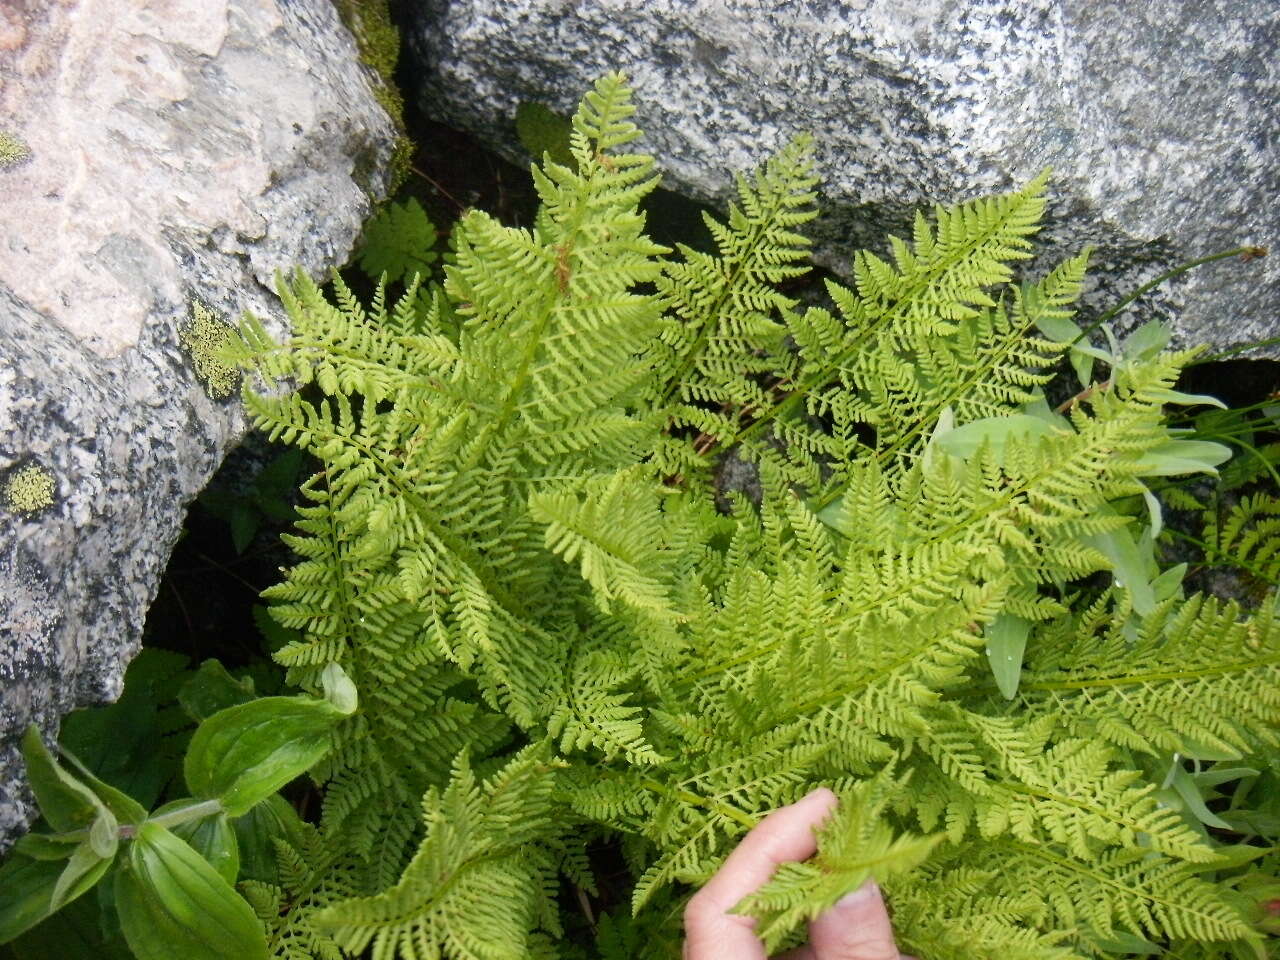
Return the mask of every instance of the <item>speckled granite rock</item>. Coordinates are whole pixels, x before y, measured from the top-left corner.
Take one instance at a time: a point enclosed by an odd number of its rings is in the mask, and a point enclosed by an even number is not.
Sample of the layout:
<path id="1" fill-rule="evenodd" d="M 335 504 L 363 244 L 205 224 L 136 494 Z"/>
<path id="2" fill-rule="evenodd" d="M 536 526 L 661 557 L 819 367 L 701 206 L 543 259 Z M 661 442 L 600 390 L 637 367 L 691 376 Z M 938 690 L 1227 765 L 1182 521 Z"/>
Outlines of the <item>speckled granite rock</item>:
<path id="1" fill-rule="evenodd" d="M 315 272 L 345 258 L 375 195 L 382 193 L 394 130 L 371 94 L 353 42 L 327 0 L 114 0 L 21 1 L 0 7 L 0 132 L 21 145 L 0 168 L 0 784 L 0 851 L 31 814 L 14 743 L 31 720 L 51 733 L 70 708 L 115 698 L 187 506 L 245 429 L 236 403 L 212 399 L 197 377 L 181 338 L 197 299 L 222 318 L 272 310 L 272 273 L 300 264 Z"/>
<path id="2" fill-rule="evenodd" d="M 904 230 L 909 212 L 926 199 L 953 202 L 1019 184 L 1049 164 L 1056 171 L 1049 260 L 1091 243 L 1100 245 L 1093 304 L 1108 304 L 1173 263 L 1247 242 L 1265 244 L 1280 237 L 1280 138 L 1280 4 L 1241 0 L 1180 0 L 1150 4 L 1116 0 L 918 0 L 800 0 L 788 3 L 742 0 L 429 0 L 411 37 L 424 71 L 423 107 L 445 121 L 476 132 L 500 150 L 512 151 L 511 119 L 520 100 L 538 101 L 568 111 L 586 86 L 608 69 L 622 69 L 634 80 L 645 144 L 668 173 L 667 185 L 706 199 L 726 196 L 729 169 L 750 167 L 797 131 L 815 133 L 826 194 L 818 258 L 839 271 L 853 245 L 878 247 L 885 232 Z M 1243 267 L 1234 261 L 1215 264 L 1170 287 L 1154 305 L 1172 313 L 1181 338 L 1224 346 L 1280 334 L 1280 255 Z"/>

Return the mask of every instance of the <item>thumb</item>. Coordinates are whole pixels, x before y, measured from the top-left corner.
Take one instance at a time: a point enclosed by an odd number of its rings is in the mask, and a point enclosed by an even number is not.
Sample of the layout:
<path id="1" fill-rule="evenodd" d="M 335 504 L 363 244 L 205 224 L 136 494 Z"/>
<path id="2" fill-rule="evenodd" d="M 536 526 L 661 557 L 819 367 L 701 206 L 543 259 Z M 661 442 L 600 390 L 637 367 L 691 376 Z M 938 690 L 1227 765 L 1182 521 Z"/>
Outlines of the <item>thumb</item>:
<path id="1" fill-rule="evenodd" d="M 899 956 L 886 907 L 878 885 L 869 880 L 858 889 L 844 897 L 810 924 L 810 947 L 815 960 L 898 960 Z"/>

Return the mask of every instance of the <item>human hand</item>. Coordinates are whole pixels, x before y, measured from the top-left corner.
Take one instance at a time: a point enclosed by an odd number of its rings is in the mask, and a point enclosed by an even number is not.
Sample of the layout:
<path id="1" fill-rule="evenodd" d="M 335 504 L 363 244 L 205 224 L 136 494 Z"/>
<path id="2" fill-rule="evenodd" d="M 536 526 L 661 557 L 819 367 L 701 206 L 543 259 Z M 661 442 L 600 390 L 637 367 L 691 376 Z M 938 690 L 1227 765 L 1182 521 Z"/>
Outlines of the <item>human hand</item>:
<path id="1" fill-rule="evenodd" d="M 685 934 L 683 960 L 766 960 L 765 948 L 754 934 L 755 918 L 728 913 L 742 899 L 763 886 L 782 863 L 805 860 L 816 852 L 815 830 L 836 807 L 837 798 L 831 791 L 821 787 L 794 804 L 775 810 L 750 831 L 707 884 L 689 901 L 684 914 Z M 779 960 L 900 960 L 886 908 L 878 887 L 870 881 L 832 906 L 809 925 L 810 943 L 786 954 Z"/>

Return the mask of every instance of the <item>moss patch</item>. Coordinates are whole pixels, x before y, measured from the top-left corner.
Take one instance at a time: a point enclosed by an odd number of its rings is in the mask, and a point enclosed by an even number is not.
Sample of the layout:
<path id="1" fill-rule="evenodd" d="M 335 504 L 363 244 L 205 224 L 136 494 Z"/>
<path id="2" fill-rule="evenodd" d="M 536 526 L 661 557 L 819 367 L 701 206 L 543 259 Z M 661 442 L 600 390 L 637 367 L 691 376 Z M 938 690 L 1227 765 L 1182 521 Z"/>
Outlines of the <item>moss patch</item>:
<path id="1" fill-rule="evenodd" d="M 390 176 L 388 194 L 394 193 L 406 179 L 413 150 L 412 142 L 407 136 L 404 118 L 404 101 L 394 76 L 400 53 L 400 32 L 391 19 L 388 0 L 335 0 L 340 17 L 355 38 L 361 62 L 373 70 L 380 81 L 373 86 L 374 97 L 391 118 L 398 133 L 388 165 Z"/>
<path id="2" fill-rule="evenodd" d="M 15 470 L 4 483 L 3 492 L 5 502 L 9 509 L 17 513 L 31 513 L 52 505 L 54 501 L 54 479 L 51 473 L 37 464 L 28 464 Z"/>

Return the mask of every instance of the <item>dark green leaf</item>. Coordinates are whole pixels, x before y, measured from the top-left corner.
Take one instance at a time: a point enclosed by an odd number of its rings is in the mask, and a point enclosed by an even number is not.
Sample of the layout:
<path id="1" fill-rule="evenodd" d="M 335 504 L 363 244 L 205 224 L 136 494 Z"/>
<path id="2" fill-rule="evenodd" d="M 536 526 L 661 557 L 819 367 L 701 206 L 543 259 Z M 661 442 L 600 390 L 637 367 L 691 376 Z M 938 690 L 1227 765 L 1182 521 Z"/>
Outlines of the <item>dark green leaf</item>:
<path id="1" fill-rule="evenodd" d="M 178 699 L 186 713 L 196 721 L 201 721 L 224 709 L 251 701 L 254 697 L 253 681 L 238 679 L 232 676 L 217 659 L 208 659 L 203 662 L 198 670 L 184 684 L 178 695 Z"/>
<path id="2" fill-rule="evenodd" d="M 77 775 L 114 815 L 120 823 L 135 824 L 145 819 L 147 812 L 145 807 L 137 801 L 123 792 L 97 778 L 89 770 L 76 756 L 68 751 L 64 751 L 64 757 L 75 770 Z"/>
<path id="3" fill-rule="evenodd" d="M 238 841 L 241 865 L 240 872 L 243 878 L 277 884 L 279 880 L 275 841 L 283 841 L 295 847 L 301 843 L 302 822 L 291 805 L 280 794 L 273 794 L 249 810 L 246 814 L 231 821 Z"/>
<path id="4" fill-rule="evenodd" d="M 30 785 L 43 815 L 56 832 L 66 832 L 89 828 L 105 808 L 88 787 L 62 769 L 43 742 L 39 729 L 32 723 L 22 738 L 22 752 Z"/>
<path id="5" fill-rule="evenodd" d="M 266 509 L 267 503 L 274 500 L 278 502 L 288 510 L 288 515 L 292 515 L 294 509 L 283 501 L 291 495 L 298 485 L 304 457 L 303 451 L 297 448 L 290 448 L 273 459 L 262 469 L 255 483 L 255 487 L 259 495 L 259 505 Z"/>
<path id="6" fill-rule="evenodd" d="M 301 639 L 301 634 L 298 630 L 286 627 L 278 623 L 270 614 L 267 606 L 259 604 L 252 607 L 252 614 L 255 624 L 263 638 L 268 652 L 272 653 L 286 645 Z"/>
<path id="7" fill-rule="evenodd" d="M 32 860 L 22 856 L 13 856 L 0 867 L 0 944 L 6 943 L 40 922 L 51 913 L 50 904 L 53 892 L 64 869 L 62 861 Z"/>
<path id="8" fill-rule="evenodd" d="M 553 162 L 576 170 L 576 163 L 570 150 L 571 121 L 541 103 L 525 102 L 518 105 L 516 113 L 516 132 L 521 144 L 537 163 L 542 163 L 545 153 Z"/>
<path id="9" fill-rule="evenodd" d="M 250 907 L 201 855 L 163 827 L 149 822 L 142 825 L 130 849 L 128 865 L 116 873 L 115 897 L 124 935 L 138 960 L 264 960 L 268 955 L 263 928 Z"/>
<path id="10" fill-rule="evenodd" d="M 1101 951 L 1127 955 L 1160 955 L 1163 951 L 1159 946 L 1134 933 L 1114 928 L 1106 937 L 1090 931 L 1087 934 L 1089 942 Z"/>
<path id="11" fill-rule="evenodd" d="M 237 554 L 242 554 L 252 541 L 259 525 L 259 515 L 253 507 L 245 503 L 237 503 L 231 512 L 229 523 L 234 548 Z"/>
<path id="12" fill-rule="evenodd" d="M 270 697 L 226 709 L 204 721 L 193 736 L 184 766 L 188 787 L 196 797 L 220 799 L 231 817 L 239 816 L 318 762 L 330 750 L 332 728 L 347 715 L 326 701 L 305 697 Z"/>
<path id="13" fill-rule="evenodd" d="M 150 809 L 179 769 L 189 721 L 176 703 L 177 691 L 185 680 L 187 657 L 165 650 L 145 648 L 131 661 L 125 676 L 124 692 L 115 704 L 76 711 L 64 719 L 60 739 L 63 749 L 74 754 L 94 775 Z"/>
<path id="14" fill-rule="evenodd" d="M 71 856 L 80 840 L 60 835 L 32 832 L 21 837 L 15 842 L 14 850 L 19 854 L 38 860 L 64 860 Z"/>
<path id="15" fill-rule="evenodd" d="M 103 930 L 105 918 L 101 900 L 101 893 L 112 889 L 111 881 L 98 884 L 99 897 L 82 897 L 70 903 L 57 913 L 24 933 L 9 946 L 16 960 L 135 960 L 118 931 L 111 936 Z"/>

